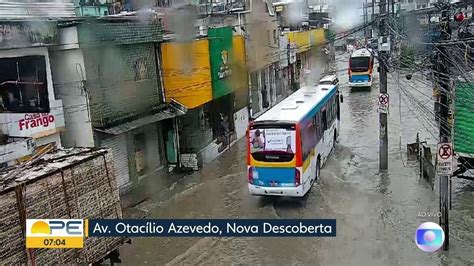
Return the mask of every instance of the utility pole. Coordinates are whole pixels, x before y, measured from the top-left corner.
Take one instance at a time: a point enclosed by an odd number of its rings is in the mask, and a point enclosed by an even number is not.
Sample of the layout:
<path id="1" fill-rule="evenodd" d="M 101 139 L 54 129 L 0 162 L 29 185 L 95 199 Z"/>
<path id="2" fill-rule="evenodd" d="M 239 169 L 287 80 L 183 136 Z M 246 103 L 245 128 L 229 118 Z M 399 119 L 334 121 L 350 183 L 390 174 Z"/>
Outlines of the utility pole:
<path id="1" fill-rule="evenodd" d="M 375 6 L 376 4 L 375 0 L 372 0 L 372 12 L 370 20 L 373 21 L 375 17 Z M 373 39 L 374 35 L 373 37 L 374 30 L 374 27 L 373 24 L 370 28 L 371 32 L 371 36 Z"/>
<path id="2" fill-rule="evenodd" d="M 379 168 L 381 170 L 388 170 L 388 112 L 389 100 L 387 90 L 387 70 L 386 61 L 388 58 L 389 52 L 383 47 L 387 47 L 389 44 L 387 37 L 385 21 L 385 16 L 387 15 L 387 11 L 386 0 L 380 0 L 380 8 L 379 33 L 380 31 L 379 40 L 379 49 L 380 55 L 379 59 L 380 79 L 380 84 L 379 106 L 383 104 L 388 106 L 385 109 L 379 108 Z"/>
<path id="3" fill-rule="evenodd" d="M 365 3 L 363 3 L 364 20 L 364 25 L 367 25 L 368 21 L 367 15 L 367 0 L 366 1 Z M 365 41 L 367 45 L 368 32 L 368 28 L 366 26 L 364 29 L 365 37 Z"/>
<path id="4" fill-rule="evenodd" d="M 451 128 L 449 124 L 449 95 L 451 92 L 449 71 L 450 67 L 449 60 L 446 48 L 444 45 L 438 45 L 438 60 L 436 77 L 438 77 L 438 83 L 440 87 L 440 124 L 439 133 L 440 141 L 438 154 L 443 154 L 451 158 L 448 164 L 452 164 L 452 156 L 453 152 L 451 142 Z M 445 234 L 445 240 L 443 246 L 444 251 L 449 249 L 449 180 L 452 174 L 452 166 L 450 170 L 442 171 L 438 170 L 438 174 L 440 183 L 440 210 L 441 214 L 440 221 L 440 225 L 443 229 Z M 440 27 L 442 41 L 447 41 L 451 39 L 451 34 L 449 12 L 449 4 L 442 5 Z M 440 158 L 438 158 L 438 163 L 437 168 L 442 169 L 443 165 L 440 165 Z"/>

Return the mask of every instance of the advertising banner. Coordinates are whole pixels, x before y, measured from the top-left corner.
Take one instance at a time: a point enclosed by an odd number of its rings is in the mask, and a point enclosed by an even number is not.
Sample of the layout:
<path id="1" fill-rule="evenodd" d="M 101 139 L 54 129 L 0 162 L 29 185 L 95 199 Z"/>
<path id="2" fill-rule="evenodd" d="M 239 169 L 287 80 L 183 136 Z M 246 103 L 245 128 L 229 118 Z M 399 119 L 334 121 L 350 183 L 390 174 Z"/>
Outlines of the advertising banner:
<path id="1" fill-rule="evenodd" d="M 232 85 L 230 81 L 230 76 L 233 75 L 231 66 L 231 62 L 233 62 L 233 32 L 231 27 L 223 27 L 221 28 L 211 28 L 208 30 L 209 48 L 211 71 L 212 84 L 213 98 L 216 99 L 228 94 L 233 91 Z"/>
<path id="2" fill-rule="evenodd" d="M 282 152 L 295 153 L 296 149 L 296 134 L 294 130 L 280 129 L 255 129 L 250 131 L 250 136 L 249 140 L 250 142 L 251 152 L 268 151 L 278 151 Z"/>

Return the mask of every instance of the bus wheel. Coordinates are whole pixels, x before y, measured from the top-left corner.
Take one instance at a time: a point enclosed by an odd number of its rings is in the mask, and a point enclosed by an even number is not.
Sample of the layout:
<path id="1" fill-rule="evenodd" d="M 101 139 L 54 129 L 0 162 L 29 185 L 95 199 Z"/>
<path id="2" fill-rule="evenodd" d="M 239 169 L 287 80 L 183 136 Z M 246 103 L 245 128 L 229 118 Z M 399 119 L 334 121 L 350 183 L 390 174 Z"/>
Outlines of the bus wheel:
<path id="1" fill-rule="evenodd" d="M 321 164 L 320 161 L 320 157 L 318 157 L 316 167 L 316 172 L 315 181 L 319 179 L 320 171 Z"/>

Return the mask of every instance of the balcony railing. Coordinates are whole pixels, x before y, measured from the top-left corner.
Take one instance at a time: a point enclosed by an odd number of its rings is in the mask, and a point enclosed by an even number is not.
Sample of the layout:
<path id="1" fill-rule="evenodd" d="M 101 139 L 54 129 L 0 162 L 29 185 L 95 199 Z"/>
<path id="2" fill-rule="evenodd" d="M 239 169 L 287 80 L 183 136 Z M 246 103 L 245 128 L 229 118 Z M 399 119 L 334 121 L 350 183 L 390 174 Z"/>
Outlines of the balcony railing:
<path id="1" fill-rule="evenodd" d="M 198 3 L 199 11 L 199 15 L 204 16 L 216 14 L 216 15 L 221 14 L 225 14 L 244 11 L 249 8 L 248 0 L 224 0 L 213 2 L 205 0 Z"/>

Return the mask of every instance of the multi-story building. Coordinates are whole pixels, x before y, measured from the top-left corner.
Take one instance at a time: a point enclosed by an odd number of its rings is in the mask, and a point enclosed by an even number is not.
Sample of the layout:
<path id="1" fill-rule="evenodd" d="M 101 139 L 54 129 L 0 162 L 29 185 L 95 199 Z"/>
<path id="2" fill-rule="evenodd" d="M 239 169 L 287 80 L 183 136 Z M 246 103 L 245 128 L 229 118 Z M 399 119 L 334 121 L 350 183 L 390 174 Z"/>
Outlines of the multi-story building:
<path id="1" fill-rule="evenodd" d="M 135 16 L 119 16 L 99 18 L 81 18 L 71 23 L 62 23 L 60 33 L 60 43 L 50 52 L 55 63 L 51 66 L 57 94 L 62 100 L 65 107 L 71 111 L 65 114 L 67 130 L 61 134 L 63 145 L 67 147 L 105 147 L 112 148 L 119 187 L 124 191 L 145 176 L 154 175 L 156 170 L 172 165 L 178 165 L 179 151 L 175 117 L 185 112 L 165 103 L 162 86 L 159 53 L 159 45 L 162 40 L 161 25 L 151 16 L 147 18 Z"/>
<path id="2" fill-rule="evenodd" d="M 37 151 L 44 151 L 43 146 L 53 147 L 61 147 L 61 134 L 65 129 L 64 115 L 74 111 L 63 106 L 63 102 L 58 95 L 54 82 L 53 66 L 56 62 L 52 55 L 52 51 L 60 42 L 60 29 L 58 25 L 61 21 L 69 21 L 75 17 L 72 3 L 66 1 L 44 2 L 40 5 L 26 1 L 8 2 L 0 3 L 0 66 L 1 70 L 0 77 L 1 108 L 0 119 L 1 128 L 0 153 L 0 161 L 4 166 L 13 164 L 30 159 Z"/>

